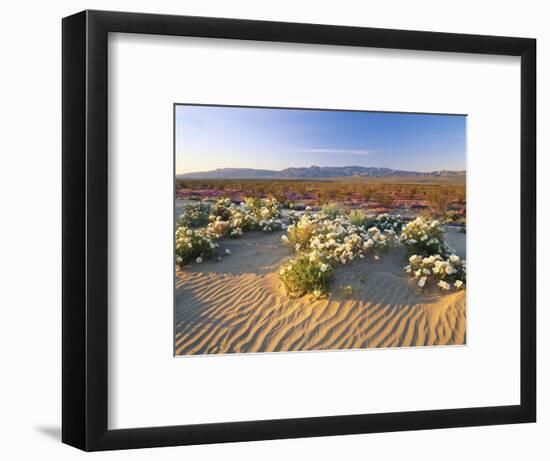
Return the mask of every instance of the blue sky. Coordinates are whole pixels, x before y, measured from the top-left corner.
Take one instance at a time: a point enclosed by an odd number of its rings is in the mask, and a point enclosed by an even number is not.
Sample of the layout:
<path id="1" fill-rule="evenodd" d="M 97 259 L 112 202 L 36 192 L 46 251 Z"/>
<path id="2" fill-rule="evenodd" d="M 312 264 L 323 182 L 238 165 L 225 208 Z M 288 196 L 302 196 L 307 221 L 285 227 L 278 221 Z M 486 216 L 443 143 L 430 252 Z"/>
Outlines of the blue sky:
<path id="1" fill-rule="evenodd" d="M 288 167 L 331 166 L 369 166 L 418 171 L 429 171 L 445 169 L 458 170 L 466 169 L 466 116 L 318 110 L 251 108 L 177 105 L 176 110 L 176 173 L 203 171 L 219 168 L 254 168 L 280 170 Z"/>

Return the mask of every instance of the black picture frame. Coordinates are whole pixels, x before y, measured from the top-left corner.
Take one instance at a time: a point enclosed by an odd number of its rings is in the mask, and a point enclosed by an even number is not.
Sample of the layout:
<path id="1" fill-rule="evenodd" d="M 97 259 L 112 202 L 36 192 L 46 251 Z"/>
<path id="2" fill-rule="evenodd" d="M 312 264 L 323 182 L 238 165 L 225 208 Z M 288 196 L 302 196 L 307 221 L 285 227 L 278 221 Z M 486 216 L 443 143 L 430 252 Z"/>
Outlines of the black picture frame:
<path id="1" fill-rule="evenodd" d="M 64 443 L 89 451 L 349 434 L 535 422 L 536 416 L 536 39 L 305 24 L 199 17 L 96 11 L 84 11 L 63 19 L 62 70 L 62 129 L 63 224 L 62 289 L 62 439 Z M 109 430 L 107 425 L 108 405 L 108 200 L 107 171 L 108 159 L 107 48 L 109 32 L 182 36 L 416 50 L 521 56 L 521 327 L 521 399 L 519 405 L 335 416 Z"/>

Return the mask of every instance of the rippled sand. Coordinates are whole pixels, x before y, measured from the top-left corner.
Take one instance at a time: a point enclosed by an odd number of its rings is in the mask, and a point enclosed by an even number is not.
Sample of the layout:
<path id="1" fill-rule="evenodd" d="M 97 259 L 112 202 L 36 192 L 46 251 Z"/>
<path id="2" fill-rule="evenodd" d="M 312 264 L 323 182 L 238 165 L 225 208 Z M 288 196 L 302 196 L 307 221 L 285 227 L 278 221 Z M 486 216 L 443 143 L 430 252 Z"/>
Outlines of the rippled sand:
<path id="1" fill-rule="evenodd" d="M 465 344 L 466 320 L 465 291 L 443 293 L 438 289 L 431 291 L 420 290 L 404 273 L 405 257 L 401 250 L 381 256 L 379 262 L 373 259 L 363 260 L 353 265 L 337 269 L 329 298 L 315 301 L 308 297 L 289 299 L 279 285 L 277 274 L 280 264 L 291 256 L 280 243 L 280 233 L 266 235 L 253 233 L 238 240 L 222 241 L 222 249 L 230 248 L 232 253 L 221 261 L 189 265 L 176 275 L 176 328 L 175 347 L 177 355 L 341 349 Z M 454 248 L 464 257 L 465 235 L 452 235 Z M 345 296 L 341 287 L 351 284 L 354 290 L 350 296 Z"/>

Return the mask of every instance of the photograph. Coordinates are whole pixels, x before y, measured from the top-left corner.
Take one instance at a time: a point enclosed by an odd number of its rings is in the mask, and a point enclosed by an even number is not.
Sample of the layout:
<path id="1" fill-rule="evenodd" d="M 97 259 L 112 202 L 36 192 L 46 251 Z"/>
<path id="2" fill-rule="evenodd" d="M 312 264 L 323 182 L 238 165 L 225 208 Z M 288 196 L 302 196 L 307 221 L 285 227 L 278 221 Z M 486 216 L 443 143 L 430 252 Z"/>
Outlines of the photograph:
<path id="1" fill-rule="evenodd" d="M 174 355 L 190 355 L 338 350 L 399 347 L 466 345 L 466 115 L 174 104 L 175 205 L 175 272 Z"/>

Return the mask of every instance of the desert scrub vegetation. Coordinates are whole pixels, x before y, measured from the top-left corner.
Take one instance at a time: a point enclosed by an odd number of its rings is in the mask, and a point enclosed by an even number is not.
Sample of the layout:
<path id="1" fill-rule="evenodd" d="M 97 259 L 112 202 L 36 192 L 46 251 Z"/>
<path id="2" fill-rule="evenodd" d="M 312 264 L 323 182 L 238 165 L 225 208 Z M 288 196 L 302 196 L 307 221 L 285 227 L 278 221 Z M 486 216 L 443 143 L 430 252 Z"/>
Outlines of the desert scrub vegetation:
<path id="1" fill-rule="evenodd" d="M 463 212 L 448 211 L 441 220 L 421 216 L 407 223 L 400 215 L 391 213 L 371 214 L 360 208 L 352 208 L 349 212 L 342 204 L 329 202 L 315 212 L 308 205 L 302 215 L 292 209 L 288 213 L 288 226 L 283 223 L 280 202 L 273 198 L 246 198 L 237 202 L 228 197 L 220 197 L 211 205 L 202 203 L 184 206 L 176 227 L 176 262 L 180 267 L 193 261 L 200 263 L 209 259 L 220 259 L 220 239 L 240 236 L 249 231 L 271 232 L 286 229 L 280 239 L 295 255 L 279 269 L 279 278 L 289 296 L 298 297 L 311 292 L 316 298 L 327 293 L 335 271 L 340 267 L 361 259 L 370 258 L 377 259 L 384 253 L 402 245 L 410 260 L 404 271 L 410 276 L 416 278 L 419 287 L 435 286 L 443 290 L 464 288 L 466 281 L 466 263 L 460 259 L 445 242 L 445 223 L 461 225 L 466 220 Z"/>
<path id="2" fill-rule="evenodd" d="M 309 243 L 318 230 L 319 225 L 318 220 L 313 218 L 309 208 L 301 217 L 297 217 L 293 212 L 289 218 L 289 225 L 287 228 L 287 234 L 282 236 L 281 238 L 284 244 L 288 245 L 295 251 L 306 249 L 309 249 Z"/>
<path id="3" fill-rule="evenodd" d="M 282 228 L 281 216 L 279 203 L 273 199 L 247 199 L 238 206 L 228 198 L 221 198 L 212 206 L 201 204 L 187 206 L 177 221 L 178 225 L 175 232 L 175 244 L 176 264 L 182 266 L 194 260 L 199 263 L 218 255 L 219 245 L 216 241 L 223 237 L 237 238 L 247 231 L 273 232 Z M 200 223 L 204 225 L 207 221 L 206 227 L 192 228 Z M 204 216 L 209 213 L 206 222 Z"/>
<path id="4" fill-rule="evenodd" d="M 353 226 L 343 227 L 344 230 L 338 233 L 332 231 L 326 232 L 328 225 L 322 231 L 313 237 L 309 244 L 310 249 L 319 253 L 326 260 L 335 265 L 340 264 L 344 265 L 352 261 L 357 258 L 362 259 L 367 255 L 375 255 L 389 250 L 395 246 L 395 240 L 394 235 L 390 232 L 382 232 L 377 228 L 373 227 L 367 230 L 360 229 Z"/>
<path id="5" fill-rule="evenodd" d="M 388 208 L 392 206 L 394 199 L 392 195 L 386 190 L 382 188 L 371 193 L 371 198 L 376 201 L 379 205 L 385 208 Z"/>
<path id="6" fill-rule="evenodd" d="M 300 297 L 308 293 L 312 293 L 317 298 L 326 295 L 333 272 L 333 270 L 331 266 L 323 262 L 320 258 L 305 254 L 301 254 L 295 259 L 290 260 L 280 268 L 279 276 L 288 295 L 295 298 Z"/>
<path id="7" fill-rule="evenodd" d="M 356 226 L 359 227 L 364 227 L 368 222 L 369 217 L 368 216 L 366 212 L 362 209 L 354 209 L 349 212 L 348 217 L 349 220 L 351 224 Z"/>
<path id="8" fill-rule="evenodd" d="M 400 239 L 409 254 L 409 264 L 404 268 L 406 273 L 418 279 L 417 285 L 421 288 L 432 286 L 437 286 L 443 290 L 458 289 L 465 288 L 466 280 L 466 263 L 445 243 L 445 230 L 438 220 L 429 220 L 419 217 L 404 226 Z"/>
<path id="9" fill-rule="evenodd" d="M 209 218 L 211 222 L 219 218 L 224 221 L 229 219 L 231 216 L 231 210 L 232 206 L 234 206 L 230 198 L 227 197 L 218 199 L 212 207 L 211 214 Z"/>
<path id="10" fill-rule="evenodd" d="M 460 213 L 453 211 L 448 211 L 443 218 L 443 222 L 448 225 L 458 226 L 461 232 L 466 232 L 466 214 L 464 209 L 464 213 Z"/>
<path id="11" fill-rule="evenodd" d="M 336 218 L 345 214 L 345 209 L 340 203 L 334 202 L 323 205 L 321 208 L 322 213 L 328 217 L 328 218 L 332 219 Z"/>
<path id="12" fill-rule="evenodd" d="M 336 183 L 332 182 L 328 182 L 324 184 L 315 184 L 314 189 L 318 205 L 326 205 L 337 200 L 341 200 L 347 196 L 347 194 L 344 194 L 341 184 Z"/>
<path id="13" fill-rule="evenodd" d="M 213 233 L 219 237 L 237 237 L 248 231 L 255 231 L 272 232 L 282 228 L 280 204 L 274 199 L 247 198 L 237 206 L 228 198 L 220 198 L 212 208 L 212 212 L 209 218 L 211 222 L 208 225 L 208 229 Z"/>
<path id="14" fill-rule="evenodd" d="M 418 216 L 415 220 L 411 221 L 404 226 L 400 238 L 400 242 L 405 248 L 409 256 L 414 255 L 428 256 L 436 254 L 447 256 L 452 251 L 445 242 L 445 229 L 441 223 L 437 220 L 429 220 Z"/>
<path id="15" fill-rule="evenodd" d="M 312 292 L 312 271 L 319 269 L 323 274 L 323 288 L 317 286 L 313 289 L 318 291 L 314 295 L 324 294 L 331 278 L 334 269 L 339 266 L 348 264 L 357 259 L 363 259 L 370 254 L 378 260 L 378 254 L 389 250 L 395 247 L 397 243 L 397 237 L 393 230 L 382 230 L 373 226 L 367 229 L 363 227 L 354 225 L 345 215 L 332 219 L 322 212 L 314 214 L 306 212 L 297 223 L 289 226 L 286 233 L 281 238 L 282 242 L 298 255 L 293 261 L 300 261 L 300 265 L 291 264 L 292 270 L 289 276 L 290 266 L 286 265 L 282 267 L 279 277 L 286 291 L 294 296 L 301 296 L 306 293 Z M 313 264 L 315 268 L 309 267 Z"/>
<path id="16" fill-rule="evenodd" d="M 180 226 L 191 227 L 198 227 L 206 225 L 210 220 L 210 216 L 212 211 L 210 204 L 201 203 L 196 204 L 192 204 L 186 205 L 182 208 L 182 212 L 178 218 L 176 223 Z"/>
<path id="17" fill-rule="evenodd" d="M 445 260 L 440 254 L 427 257 L 423 257 L 419 255 L 412 255 L 409 259 L 409 265 L 405 266 L 406 273 L 418 279 L 417 285 L 422 288 L 432 285 L 436 285 L 443 290 L 458 289 L 465 288 L 466 278 L 466 262 L 456 255 L 451 255 Z"/>
<path id="18" fill-rule="evenodd" d="M 395 215 L 387 213 L 377 214 L 379 215 L 367 214 L 363 209 L 354 209 L 356 210 L 351 210 L 348 216 L 349 221 L 354 225 L 358 227 L 362 227 L 367 229 L 371 227 L 376 227 L 381 230 L 391 230 L 398 234 L 402 229 L 404 221 L 400 214 Z"/>
<path id="19" fill-rule="evenodd" d="M 387 213 L 383 213 L 376 215 L 368 215 L 367 220 L 363 225 L 363 227 L 376 227 L 382 231 L 389 230 L 398 233 L 402 231 L 404 221 L 400 214 L 394 215 Z"/>
<path id="20" fill-rule="evenodd" d="M 296 223 L 288 226 L 287 231 L 281 238 L 282 242 L 295 252 L 306 252 L 312 250 L 316 250 L 323 253 L 325 259 L 339 261 L 343 264 L 356 258 L 379 251 L 385 251 L 395 245 L 397 239 L 394 231 L 390 230 L 382 231 L 374 226 L 368 229 L 352 224 L 348 217 L 342 216 L 332 219 L 323 213 L 313 213 L 306 211 Z"/>
<path id="21" fill-rule="evenodd" d="M 175 251 L 176 263 L 181 266 L 186 264 L 193 260 L 200 263 L 215 256 L 217 253 L 218 243 L 216 242 L 217 236 L 213 235 L 206 229 L 191 229 L 184 226 L 176 228 L 175 237 Z"/>
<path id="22" fill-rule="evenodd" d="M 447 211 L 450 204 L 454 199 L 456 194 L 454 190 L 450 187 L 440 186 L 442 187 L 433 188 L 427 192 L 427 200 L 430 207 L 432 211 L 436 216 L 440 216 L 444 215 Z"/>
<path id="23" fill-rule="evenodd" d="M 401 199 L 418 202 L 433 208 L 437 212 L 447 207 L 451 203 L 465 204 L 466 199 L 464 177 L 451 182 L 443 178 L 432 178 L 431 182 L 408 182 L 407 178 L 384 178 L 384 183 L 374 178 L 341 179 L 337 178 L 326 180 L 299 180 L 289 179 L 285 180 L 231 179 L 226 180 L 218 179 L 176 180 L 176 193 L 178 197 L 189 198 L 210 199 L 229 196 L 238 202 L 244 197 L 254 196 L 264 198 L 275 198 L 283 207 L 289 207 L 292 202 L 303 201 L 320 206 L 334 202 L 345 202 L 350 200 L 363 201 L 373 200 L 388 209 Z"/>

